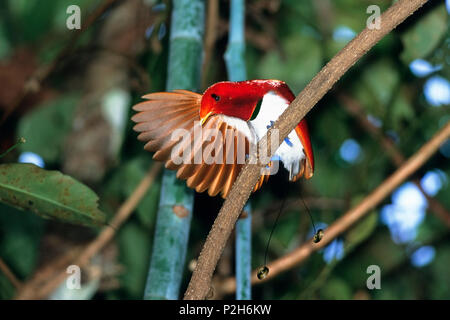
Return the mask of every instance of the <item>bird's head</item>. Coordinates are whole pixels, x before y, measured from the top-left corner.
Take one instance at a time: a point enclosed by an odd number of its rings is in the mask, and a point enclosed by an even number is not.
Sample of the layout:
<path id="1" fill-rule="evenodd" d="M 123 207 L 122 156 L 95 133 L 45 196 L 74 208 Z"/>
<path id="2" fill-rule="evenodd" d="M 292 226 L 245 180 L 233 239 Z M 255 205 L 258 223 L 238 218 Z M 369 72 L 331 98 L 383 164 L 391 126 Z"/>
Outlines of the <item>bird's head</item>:
<path id="1" fill-rule="evenodd" d="M 222 114 L 227 116 L 236 117 L 246 121 L 250 119 L 259 101 L 270 91 L 277 91 L 284 82 L 276 80 L 249 80 L 251 81 L 231 82 L 219 82 L 209 87 L 204 93 L 201 100 L 200 117 L 203 124 L 209 116 L 216 114 Z"/>

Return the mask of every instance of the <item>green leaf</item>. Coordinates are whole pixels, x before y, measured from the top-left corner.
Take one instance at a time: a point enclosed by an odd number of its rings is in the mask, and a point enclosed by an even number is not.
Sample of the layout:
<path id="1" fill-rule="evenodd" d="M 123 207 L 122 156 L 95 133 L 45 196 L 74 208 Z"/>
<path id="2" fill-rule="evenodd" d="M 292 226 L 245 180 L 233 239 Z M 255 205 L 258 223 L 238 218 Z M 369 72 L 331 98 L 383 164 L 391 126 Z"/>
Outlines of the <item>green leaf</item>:
<path id="1" fill-rule="evenodd" d="M 35 268 L 38 260 L 39 252 L 40 240 L 44 232 L 45 222 L 41 219 L 34 215 L 27 214 L 16 209 L 0 203 L 0 255 L 5 261 L 19 279 L 27 278 Z"/>
<path id="2" fill-rule="evenodd" d="M 408 92 L 406 87 L 404 87 L 399 89 L 395 97 L 392 102 L 392 104 L 388 112 L 389 116 L 387 118 L 389 122 L 391 127 L 395 130 L 402 130 L 402 121 L 409 121 L 413 120 L 415 115 L 413 107 L 411 103 L 411 99 Z"/>
<path id="3" fill-rule="evenodd" d="M 120 177 L 123 195 L 128 198 L 134 191 L 146 173 L 150 165 L 151 161 L 150 156 L 146 155 L 134 159 L 130 161 L 123 166 L 119 175 Z M 147 190 L 146 194 L 140 202 L 136 209 L 137 216 L 144 225 L 148 227 L 152 226 L 155 220 L 158 207 L 161 184 L 159 180 L 153 182 L 152 186 Z"/>
<path id="4" fill-rule="evenodd" d="M 354 288 L 359 288 L 365 285 L 368 275 L 366 271 L 368 266 L 375 264 L 381 268 L 382 272 L 382 277 L 401 265 L 405 258 L 405 253 L 404 248 L 393 243 L 390 233 L 384 228 L 378 228 L 376 232 L 373 232 L 370 239 L 354 249 L 352 253 L 347 255 L 346 259 L 342 260 L 336 268 L 335 272 L 351 286 Z M 384 288 L 384 283 L 382 279 L 382 288 Z"/>
<path id="5" fill-rule="evenodd" d="M 320 289 L 321 298 L 331 300 L 346 300 L 352 298 L 352 293 L 351 289 L 347 283 L 343 280 L 337 277 L 333 277 L 328 281 L 324 287 Z"/>
<path id="6" fill-rule="evenodd" d="M 126 270 L 120 278 L 122 288 L 128 293 L 131 298 L 138 299 L 142 297 L 142 293 L 144 290 L 145 283 L 148 266 L 148 262 L 150 258 L 151 238 L 144 228 L 141 227 L 135 223 L 130 222 L 122 227 L 118 236 L 120 255 L 120 260 Z"/>
<path id="7" fill-rule="evenodd" d="M 448 299 L 450 296 L 450 273 L 448 272 L 448 268 L 450 261 L 450 246 L 448 243 L 437 247 L 435 258 L 435 260 L 431 263 L 430 267 L 432 274 L 431 280 L 430 280 L 432 288 L 435 288 L 431 293 L 430 299 Z"/>
<path id="8" fill-rule="evenodd" d="M 28 214 L 6 205 L 0 203 L 0 256 L 19 280 L 27 279 L 36 268 L 40 254 L 41 239 L 45 230 L 45 221 L 37 216 Z M 11 299 L 15 296 L 16 290 L 7 277 L 0 271 L 0 300 Z"/>
<path id="9" fill-rule="evenodd" d="M 405 32 L 401 37 L 404 49 L 401 55 L 401 60 L 407 64 L 416 59 L 425 58 L 435 49 L 442 39 L 447 29 L 447 14 L 444 2 L 442 5 L 438 6 L 429 12 L 421 19 Z"/>
<path id="10" fill-rule="evenodd" d="M 39 107 L 34 111 L 23 117 L 19 124 L 18 135 L 24 137 L 27 143 L 20 146 L 20 151 L 30 151 L 38 154 L 47 162 L 56 162 L 61 154 L 60 150 L 63 145 L 65 136 L 69 131 L 71 127 L 73 119 L 73 115 L 78 97 L 75 95 L 65 95 L 64 97 L 54 100 Z"/>
<path id="11" fill-rule="evenodd" d="M 14 25 L 20 32 L 15 32 L 16 40 L 14 41 L 36 42 L 39 38 L 47 36 L 50 34 L 63 33 L 74 32 L 67 29 L 66 24 L 66 19 L 71 15 L 66 12 L 67 6 L 74 4 L 80 6 L 82 14 L 92 9 L 92 1 L 86 0 L 79 0 L 75 1 L 71 0 L 50 1 L 28 0 L 10 0 L 4 4 L 5 0 L 1 3 L 9 9 L 7 13 L 14 19 Z"/>
<path id="12" fill-rule="evenodd" d="M 377 226 L 378 222 L 378 216 L 376 211 L 374 210 L 365 217 L 348 231 L 345 237 L 346 248 L 346 252 L 351 250 L 369 237 L 373 232 Z"/>
<path id="13" fill-rule="evenodd" d="M 386 107 L 389 103 L 396 92 L 400 77 L 397 69 L 394 63 L 388 59 L 381 59 L 366 66 L 361 76 L 361 81 L 354 83 L 352 93 L 357 99 L 363 105 L 367 112 L 380 118 L 384 118 L 387 112 Z"/>
<path id="14" fill-rule="evenodd" d="M 279 79 L 286 81 L 295 94 L 301 91 L 321 68 L 322 62 L 322 55 L 320 47 L 320 41 L 311 35 L 305 34 L 297 34 L 284 39 L 282 44 L 286 57 L 282 57 L 280 53 L 273 51 L 269 52 L 263 57 L 258 67 L 257 74 L 253 75 L 254 78 Z"/>
<path id="15" fill-rule="evenodd" d="M 105 221 L 105 214 L 98 209 L 98 197 L 91 189 L 69 176 L 64 175 L 58 171 L 48 171 L 31 164 L 2 164 L 0 167 L 0 201 L 18 208 L 31 211 L 45 218 L 53 218 L 71 223 L 89 226 L 97 226 L 104 225 Z"/>
<path id="16" fill-rule="evenodd" d="M 8 38 L 7 33 L 5 26 L 5 25 L 4 21 L 0 22 L 0 59 L 6 59 L 11 52 L 12 50 L 12 46 Z"/>
<path id="17" fill-rule="evenodd" d="M 383 268 L 382 271 L 381 286 L 381 290 L 371 290 L 370 292 L 373 296 L 374 300 L 414 300 L 421 299 L 421 293 L 424 288 L 420 286 L 419 282 L 415 280 L 413 274 L 406 268 L 399 273 L 395 279 L 389 277 L 383 278 Z M 424 277 L 426 275 L 421 275 Z"/>
<path id="18" fill-rule="evenodd" d="M 152 163 L 152 161 L 150 153 L 144 153 L 123 163 L 112 174 L 110 178 L 105 184 L 104 191 L 101 195 L 101 200 L 106 200 L 111 199 L 113 203 L 124 201 L 133 193 L 149 169 Z M 144 196 L 136 208 L 136 216 L 140 221 L 144 225 L 148 228 L 152 228 L 155 221 L 158 207 L 161 184 L 158 178 L 153 183 Z M 108 201 L 105 201 L 105 206 L 108 206 Z"/>

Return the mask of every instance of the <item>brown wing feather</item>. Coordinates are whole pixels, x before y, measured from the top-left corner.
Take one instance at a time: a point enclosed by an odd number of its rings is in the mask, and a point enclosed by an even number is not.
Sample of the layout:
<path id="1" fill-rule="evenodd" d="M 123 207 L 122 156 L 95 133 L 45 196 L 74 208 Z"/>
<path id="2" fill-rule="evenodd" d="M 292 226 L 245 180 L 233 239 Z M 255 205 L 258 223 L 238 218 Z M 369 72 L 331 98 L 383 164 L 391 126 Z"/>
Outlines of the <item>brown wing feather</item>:
<path id="1" fill-rule="evenodd" d="M 216 179 L 211 186 L 211 189 L 218 190 L 217 187 L 222 187 L 222 193 L 225 197 L 229 191 L 226 190 L 226 186 L 230 176 L 230 172 L 231 172 L 235 166 L 227 162 L 228 158 L 233 159 L 233 163 L 235 163 L 235 157 L 234 146 L 232 143 L 228 143 L 225 147 L 225 152 L 223 156 L 224 164 L 221 170 L 219 175 Z M 225 137 L 225 143 L 229 142 L 233 139 L 234 141 L 234 135 L 232 130 L 228 130 Z M 215 193 L 215 191 L 210 192 Z M 231 156 L 228 155 L 231 154 Z"/>
<path id="2" fill-rule="evenodd" d="M 230 149 L 226 142 L 226 136 L 228 136 L 232 130 L 226 130 L 228 126 L 225 122 L 221 124 L 220 129 L 221 134 L 224 140 L 218 143 L 222 143 L 222 152 L 221 163 L 215 165 L 215 169 L 217 172 L 211 180 L 208 192 L 209 196 L 214 196 L 218 194 L 223 188 L 222 178 L 224 173 L 226 170 L 226 152 Z"/>
<path id="3" fill-rule="evenodd" d="M 213 196 L 219 194 L 225 199 L 244 164 L 237 162 L 242 160 L 242 154 L 239 159 L 239 151 L 245 150 L 247 155 L 251 144 L 249 137 L 227 122 L 225 117 L 218 115 L 211 116 L 203 125 L 203 135 L 201 139 L 194 139 L 194 124 L 200 125 L 199 111 L 200 109 L 201 95 L 185 90 L 175 90 L 171 92 L 161 92 L 148 94 L 142 97 L 148 100 L 134 106 L 133 109 L 139 112 L 131 118 L 136 124 L 133 129 L 140 133 L 137 139 L 146 142 L 144 149 L 155 152 L 153 159 L 165 162 L 165 167 L 172 170 L 177 170 L 177 177 L 186 180 L 188 186 L 202 192 L 208 190 L 208 194 Z M 207 146 L 213 147 L 214 151 L 222 153 L 222 163 L 205 163 L 203 159 L 203 152 Z M 175 129 L 185 129 L 190 135 L 190 139 L 174 140 L 170 138 Z M 175 163 L 170 157 L 174 151 L 184 156 L 184 163 Z M 267 180 L 268 176 L 262 176 L 255 187 L 256 191 Z M 216 137 L 219 132 L 223 140 L 209 139 L 207 129 Z M 233 163 L 227 163 L 227 157 L 230 153 L 230 158 Z M 203 160 L 199 163 L 194 162 L 199 157 Z"/>
<path id="4" fill-rule="evenodd" d="M 198 169 L 201 165 L 201 163 L 196 163 L 196 158 L 202 157 L 202 152 L 204 147 L 207 142 L 203 139 L 195 139 L 190 153 L 188 158 L 189 160 L 186 164 L 182 164 L 178 170 L 177 177 L 181 179 L 186 179 L 190 177 L 195 174 Z M 208 121 L 203 128 L 203 130 L 209 130 L 214 128 L 216 124 L 214 121 Z"/>
<path id="5" fill-rule="evenodd" d="M 239 138 L 241 134 L 238 131 L 237 133 L 233 138 L 235 142 L 234 146 L 234 152 L 233 163 L 237 163 L 236 165 L 230 165 L 230 172 L 228 178 L 224 184 L 223 191 L 223 197 L 225 198 L 228 194 L 235 180 L 243 165 L 238 163 L 237 160 L 238 156 L 237 157 L 238 145 Z"/>
<path id="6" fill-rule="evenodd" d="M 212 183 L 220 171 L 222 164 L 213 162 L 212 164 L 203 163 L 197 167 L 197 171 L 188 180 L 188 185 L 194 188 L 199 192 L 202 192 L 211 187 Z M 221 150 L 223 147 L 222 141 L 219 141 L 216 139 L 210 141 L 209 136 L 213 137 L 217 137 L 218 134 L 224 134 L 222 133 L 227 124 L 221 120 L 221 117 L 211 117 L 208 121 L 206 125 L 203 137 L 204 141 L 209 141 L 203 145 L 207 148 L 202 150 L 207 152 L 208 148 L 212 148 Z M 207 128 L 211 129 L 210 134 L 206 131 Z"/>

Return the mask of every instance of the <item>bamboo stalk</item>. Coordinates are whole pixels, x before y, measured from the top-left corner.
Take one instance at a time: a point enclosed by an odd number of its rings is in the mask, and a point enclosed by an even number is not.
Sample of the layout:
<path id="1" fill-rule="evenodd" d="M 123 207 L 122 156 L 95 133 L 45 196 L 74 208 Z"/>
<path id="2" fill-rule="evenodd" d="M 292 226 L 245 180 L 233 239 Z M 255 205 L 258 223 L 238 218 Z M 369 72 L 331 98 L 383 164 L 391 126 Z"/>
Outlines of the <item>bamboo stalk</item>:
<path id="1" fill-rule="evenodd" d="M 244 56 L 245 50 L 245 5 L 244 0 L 232 0 L 230 6 L 230 13 L 229 36 L 227 49 L 225 54 L 225 58 L 228 74 L 229 81 L 242 81 L 247 79 L 247 74 Z M 239 220 L 236 222 L 236 257 L 235 261 L 236 267 L 236 300 L 251 300 L 251 223 L 252 219 L 251 210 L 251 206 L 248 201 Z"/>
<path id="2" fill-rule="evenodd" d="M 229 36 L 227 49 L 225 55 L 228 76 L 231 81 L 241 81 L 247 79 L 247 75 L 244 57 L 245 47 L 245 5 L 243 0 L 232 0 L 231 2 L 230 13 Z"/>
<path id="3" fill-rule="evenodd" d="M 251 214 L 251 206 L 249 201 L 244 208 L 242 216 L 236 223 L 236 244 L 235 248 L 236 252 L 236 271 L 235 269 L 236 277 L 236 300 L 251 300 L 251 252 L 251 225 L 252 221 Z"/>
<path id="4" fill-rule="evenodd" d="M 144 295 L 144 299 L 177 299 L 179 295 L 179 290 L 182 279 L 192 215 L 194 192 L 185 186 L 184 182 L 177 179 L 174 171 L 166 170 L 163 175 L 161 193 L 153 244 L 153 248 Z M 170 40 L 169 60 L 168 67 L 167 90 L 184 89 L 196 91 L 199 85 L 202 58 L 204 26 L 204 0 L 174 0 L 173 5 Z"/>
<path id="5" fill-rule="evenodd" d="M 236 224 L 236 300 L 250 300 L 252 296 L 251 276 L 252 268 L 252 209 L 248 201 L 243 211 L 243 214 Z M 245 5 L 244 0 L 232 0 L 230 6 L 230 30 L 228 36 L 228 46 L 225 55 L 225 60 L 227 67 L 229 81 L 241 81 L 247 79 L 247 73 L 244 56 L 245 50 Z"/>

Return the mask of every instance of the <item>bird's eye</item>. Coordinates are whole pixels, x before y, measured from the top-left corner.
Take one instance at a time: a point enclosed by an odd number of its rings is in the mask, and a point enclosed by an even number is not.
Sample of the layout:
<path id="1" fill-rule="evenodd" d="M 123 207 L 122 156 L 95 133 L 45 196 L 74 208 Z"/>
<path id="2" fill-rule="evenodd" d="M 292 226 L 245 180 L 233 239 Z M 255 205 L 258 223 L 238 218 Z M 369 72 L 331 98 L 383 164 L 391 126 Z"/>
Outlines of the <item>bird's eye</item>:
<path id="1" fill-rule="evenodd" d="M 212 98 L 216 99 L 215 100 L 215 101 L 219 101 L 220 100 L 220 96 L 219 96 L 215 94 L 211 94 Z"/>

